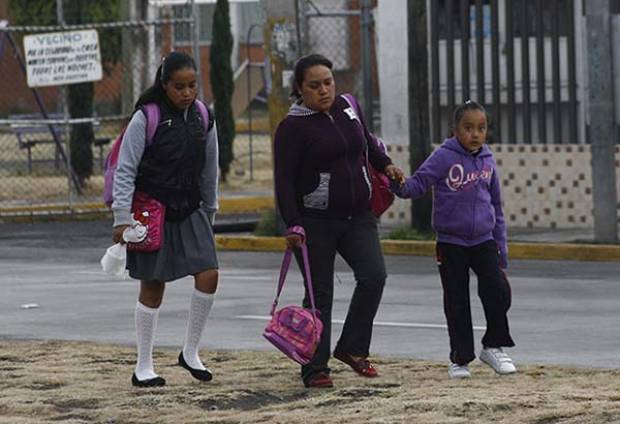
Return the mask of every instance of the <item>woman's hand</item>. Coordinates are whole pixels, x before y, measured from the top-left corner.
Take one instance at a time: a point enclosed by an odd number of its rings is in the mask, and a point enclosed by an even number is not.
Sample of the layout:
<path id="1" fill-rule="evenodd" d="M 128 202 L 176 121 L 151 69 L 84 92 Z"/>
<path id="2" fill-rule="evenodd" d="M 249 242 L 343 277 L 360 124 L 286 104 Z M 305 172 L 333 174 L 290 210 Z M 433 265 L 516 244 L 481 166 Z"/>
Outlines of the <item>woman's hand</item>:
<path id="1" fill-rule="evenodd" d="M 287 248 L 292 250 L 301 247 L 302 243 L 303 243 L 303 239 L 301 235 L 296 233 L 292 233 L 285 236 Z"/>
<path id="2" fill-rule="evenodd" d="M 123 237 L 123 233 L 125 229 L 129 227 L 129 225 L 118 225 L 120 226 L 115 226 L 113 229 L 113 242 L 116 243 L 124 243 Z"/>
<path id="3" fill-rule="evenodd" d="M 398 182 L 402 186 L 405 182 L 405 177 L 406 179 L 404 172 L 399 168 L 392 164 L 386 166 L 384 173 L 392 180 Z"/>

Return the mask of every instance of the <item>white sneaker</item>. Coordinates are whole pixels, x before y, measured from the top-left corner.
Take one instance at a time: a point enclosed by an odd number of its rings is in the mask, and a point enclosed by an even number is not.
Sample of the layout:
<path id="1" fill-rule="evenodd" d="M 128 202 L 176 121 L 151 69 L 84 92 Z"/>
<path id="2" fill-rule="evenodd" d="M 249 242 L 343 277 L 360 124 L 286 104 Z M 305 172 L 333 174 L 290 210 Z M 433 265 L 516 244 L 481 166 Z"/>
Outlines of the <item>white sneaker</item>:
<path id="1" fill-rule="evenodd" d="M 450 378 L 457 379 L 470 378 L 471 376 L 469 369 L 467 365 L 459 365 L 450 361 L 448 368 L 448 374 Z"/>
<path id="2" fill-rule="evenodd" d="M 483 348 L 480 353 L 479 357 L 481 361 L 487 364 L 497 373 L 503 375 L 516 373 L 517 370 L 511 358 L 500 348 Z"/>

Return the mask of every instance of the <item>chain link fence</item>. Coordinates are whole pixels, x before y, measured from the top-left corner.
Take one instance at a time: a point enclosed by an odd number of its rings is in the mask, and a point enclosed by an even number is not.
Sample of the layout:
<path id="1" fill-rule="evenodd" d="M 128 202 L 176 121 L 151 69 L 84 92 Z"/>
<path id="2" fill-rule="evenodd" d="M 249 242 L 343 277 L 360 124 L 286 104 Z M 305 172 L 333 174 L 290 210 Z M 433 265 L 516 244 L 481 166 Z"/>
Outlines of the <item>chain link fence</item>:
<path id="1" fill-rule="evenodd" d="M 103 174 L 104 160 L 113 142 L 127 123 L 139 94 L 152 84 L 157 66 L 164 55 L 173 49 L 193 54 L 192 48 L 193 20 L 186 5 L 158 7 L 154 17 L 152 7 L 144 20 L 136 19 L 102 23 L 88 22 L 82 15 L 74 16 L 75 11 L 66 10 L 64 16 L 50 16 L 48 22 L 82 22 L 78 24 L 39 26 L 19 26 L 0 20 L 0 90 L 0 215 L 30 214 L 39 211 L 71 211 L 102 206 Z M 62 65 L 62 51 L 45 50 L 45 43 L 64 34 L 85 30 L 96 30 L 101 55 L 102 75 L 101 80 L 58 86 L 43 86 L 29 87 L 26 69 L 37 63 L 27 59 L 24 49 L 24 38 L 35 35 L 41 44 L 42 63 L 50 67 Z M 180 39 L 186 42 L 180 45 L 174 43 Z"/>
<path id="2" fill-rule="evenodd" d="M 361 100 L 368 123 L 377 131 L 380 124 L 379 91 L 373 11 L 373 2 L 361 0 L 299 0 L 300 24 L 303 54 L 319 53 L 333 61 L 333 69 L 338 92 L 349 92 Z M 373 119 L 368 119 L 371 114 Z"/>

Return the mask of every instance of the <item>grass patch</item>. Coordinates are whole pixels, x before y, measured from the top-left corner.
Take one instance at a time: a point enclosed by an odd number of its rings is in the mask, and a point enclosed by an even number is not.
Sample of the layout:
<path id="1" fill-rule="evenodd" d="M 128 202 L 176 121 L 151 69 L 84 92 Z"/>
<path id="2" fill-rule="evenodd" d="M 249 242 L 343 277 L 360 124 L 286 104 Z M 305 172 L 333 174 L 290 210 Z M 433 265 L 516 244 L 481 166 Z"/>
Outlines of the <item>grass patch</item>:
<path id="1" fill-rule="evenodd" d="M 389 233 L 383 237 L 384 239 L 395 240 L 407 240 L 426 241 L 430 241 L 435 240 L 435 233 L 431 231 L 421 232 L 416 229 L 408 227 L 404 227 L 393 230 Z"/>
<path id="2" fill-rule="evenodd" d="M 277 226 L 275 209 L 271 209 L 264 211 L 261 215 L 259 222 L 258 222 L 253 234 L 257 236 L 263 236 L 268 237 L 277 236 L 281 236 Z"/>

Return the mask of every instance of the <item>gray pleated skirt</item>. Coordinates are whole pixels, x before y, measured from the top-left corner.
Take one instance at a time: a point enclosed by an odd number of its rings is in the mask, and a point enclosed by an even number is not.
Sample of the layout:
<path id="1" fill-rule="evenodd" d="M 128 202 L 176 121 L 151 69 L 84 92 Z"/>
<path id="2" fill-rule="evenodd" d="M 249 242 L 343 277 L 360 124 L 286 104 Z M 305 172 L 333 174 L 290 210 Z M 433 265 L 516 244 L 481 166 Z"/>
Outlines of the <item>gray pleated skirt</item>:
<path id="1" fill-rule="evenodd" d="M 147 252 L 127 251 L 127 268 L 132 278 L 147 281 L 169 282 L 186 276 L 191 275 L 210 269 L 218 268 L 214 236 L 212 226 L 205 211 L 200 207 L 183 221 L 173 222 L 166 221 L 164 227 L 164 236 L 161 248 L 154 252 Z"/>

